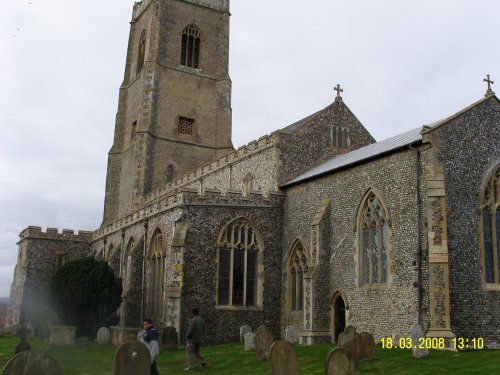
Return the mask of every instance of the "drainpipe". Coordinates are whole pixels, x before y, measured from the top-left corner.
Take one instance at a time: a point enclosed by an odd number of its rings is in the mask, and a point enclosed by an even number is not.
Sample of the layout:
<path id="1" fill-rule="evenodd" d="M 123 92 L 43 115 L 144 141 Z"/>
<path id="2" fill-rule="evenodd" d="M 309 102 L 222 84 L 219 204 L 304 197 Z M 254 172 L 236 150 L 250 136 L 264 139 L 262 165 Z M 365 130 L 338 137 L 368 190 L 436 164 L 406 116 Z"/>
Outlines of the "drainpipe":
<path id="1" fill-rule="evenodd" d="M 145 268 L 146 248 L 147 236 L 148 222 L 149 221 L 145 220 L 144 225 L 144 233 L 143 244 L 142 275 L 141 296 L 141 322 L 143 321 L 144 317 L 144 309 L 145 279 Z"/>
<path id="2" fill-rule="evenodd" d="M 418 276 L 418 324 L 421 325 L 422 315 L 421 311 L 422 305 L 422 285 L 421 255 L 422 251 L 421 246 L 421 216 L 420 203 L 421 199 L 420 194 L 420 185 L 421 181 L 420 168 L 420 150 L 411 146 L 410 144 L 409 148 L 416 152 L 416 172 L 417 194 L 417 239 L 418 243 L 417 252 Z"/>

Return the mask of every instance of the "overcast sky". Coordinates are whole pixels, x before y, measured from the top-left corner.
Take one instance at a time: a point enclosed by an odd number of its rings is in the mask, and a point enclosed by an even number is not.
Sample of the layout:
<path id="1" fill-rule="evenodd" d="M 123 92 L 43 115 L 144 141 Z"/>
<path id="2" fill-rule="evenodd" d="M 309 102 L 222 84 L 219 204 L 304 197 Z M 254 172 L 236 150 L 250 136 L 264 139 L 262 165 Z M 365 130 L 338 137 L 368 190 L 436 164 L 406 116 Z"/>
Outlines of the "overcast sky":
<path id="1" fill-rule="evenodd" d="M 500 84 L 500 1 L 494 0 L 274 0 L 232 0 L 230 70 L 233 86 L 233 145 L 237 147 L 296 121 L 328 105 L 335 97 L 334 85 L 342 84 L 344 101 L 377 140 L 447 117 L 482 97 L 487 89 L 483 79 L 488 74 Z M 107 157 L 107 153 L 112 143 L 118 93 L 123 75 L 133 1 L 125 0 L 17 0 L 3 2 L 0 14 L 0 183 L 0 296 L 8 296 L 17 254 L 16 242 L 20 231 L 28 225 L 89 230 L 96 229 L 101 224 Z"/>

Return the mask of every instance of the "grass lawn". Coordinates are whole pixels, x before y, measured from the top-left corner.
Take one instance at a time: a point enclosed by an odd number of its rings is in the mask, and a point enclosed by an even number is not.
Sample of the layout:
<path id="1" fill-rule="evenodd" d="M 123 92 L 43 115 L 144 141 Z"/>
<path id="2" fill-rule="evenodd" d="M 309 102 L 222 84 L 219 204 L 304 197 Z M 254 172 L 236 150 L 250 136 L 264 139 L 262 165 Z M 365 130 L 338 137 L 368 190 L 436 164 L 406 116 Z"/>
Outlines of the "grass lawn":
<path id="1" fill-rule="evenodd" d="M 394 349 L 390 350 L 377 348 L 377 359 L 361 363 L 359 374 L 402 375 L 486 374 L 491 375 L 500 373 L 500 351 L 477 351 L 459 352 L 431 351 L 430 356 L 418 359 L 413 358 L 410 350 Z M 39 340 L 31 340 L 30 344 L 33 350 L 46 350 L 50 353 L 60 362 L 64 375 L 113 375 L 113 364 L 115 348 L 108 346 L 99 346 L 93 343 L 81 342 L 74 348 L 51 348 L 45 343 Z M 197 368 L 194 373 L 220 375 L 229 375 L 270 374 L 270 366 L 268 362 L 256 362 L 254 352 L 244 352 L 241 342 L 210 347 L 202 347 L 202 353 L 210 364 L 204 369 Z M 296 349 L 302 375 L 324 375 L 324 362 L 332 345 L 305 346 L 297 345 Z M 162 352 L 157 360 L 160 375 L 169 375 L 184 374 L 185 360 L 183 350 Z M 0 368 L 2 368 L 11 356 L 20 339 L 9 337 L 0 337 Z"/>

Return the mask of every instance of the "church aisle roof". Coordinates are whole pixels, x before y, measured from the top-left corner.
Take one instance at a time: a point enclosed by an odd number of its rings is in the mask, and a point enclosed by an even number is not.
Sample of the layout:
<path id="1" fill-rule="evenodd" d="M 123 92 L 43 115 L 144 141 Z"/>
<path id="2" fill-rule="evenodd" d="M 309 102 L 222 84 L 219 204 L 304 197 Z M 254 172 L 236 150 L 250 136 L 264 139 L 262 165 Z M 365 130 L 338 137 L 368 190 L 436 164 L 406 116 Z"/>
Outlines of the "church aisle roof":
<path id="1" fill-rule="evenodd" d="M 387 139 L 352 151 L 338 156 L 325 162 L 298 176 L 281 186 L 285 187 L 326 174 L 330 173 L 336 170 L 343 168 L 383 155 L 422 141 L 422 134 L 421 136 L 422 127 L 417 128 Z"/>

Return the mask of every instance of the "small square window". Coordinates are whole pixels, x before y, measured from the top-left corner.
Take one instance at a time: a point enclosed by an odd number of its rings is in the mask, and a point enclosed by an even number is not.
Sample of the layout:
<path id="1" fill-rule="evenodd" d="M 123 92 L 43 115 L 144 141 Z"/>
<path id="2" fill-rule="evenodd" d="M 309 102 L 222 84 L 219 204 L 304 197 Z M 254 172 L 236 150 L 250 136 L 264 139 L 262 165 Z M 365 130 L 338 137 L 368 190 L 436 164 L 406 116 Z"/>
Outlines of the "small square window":
<path id="1" fill-rule="evenodd" d="M 179 117 L 178 120 L 177 129 L 177 133 L 180 134 L 192 135 L 193 131 L 194 119 L 192 119 L 184 117 Z"/>

